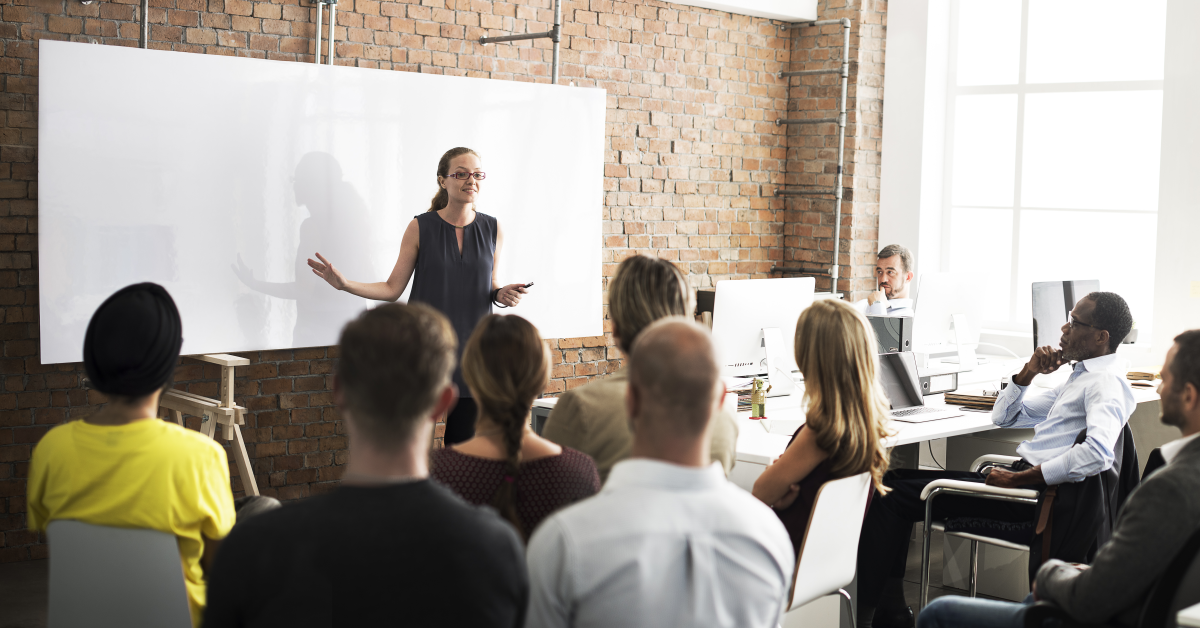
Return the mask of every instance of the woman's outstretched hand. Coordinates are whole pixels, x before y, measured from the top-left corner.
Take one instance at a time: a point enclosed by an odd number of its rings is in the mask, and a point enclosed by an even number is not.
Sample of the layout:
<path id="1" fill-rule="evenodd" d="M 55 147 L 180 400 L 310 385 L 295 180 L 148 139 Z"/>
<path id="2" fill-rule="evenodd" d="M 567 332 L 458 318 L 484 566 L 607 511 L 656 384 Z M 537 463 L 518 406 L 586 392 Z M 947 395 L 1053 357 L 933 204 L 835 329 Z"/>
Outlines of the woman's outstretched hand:
<path id="1" fill-rule="evenodd" d="M 524 284 L 518 283 L 508 285 L 501 288 L 495 299 L 498 304 L 508 307 L 514 307 L 521 301 L 521 295 L 528 292 Z"/>
<path id="2" fill-rule="evenodd" d="M 316 257 L 321 261 L 317 262 L 310 258 L 306 261 L 315 274 L 323 279 L 334 288 L 338 290 L 344 290 L 346 286 L 346 280 L 342 273 L 333 266 L 333 264 L 323 257 L 320 253 L 316 253 Z"/>

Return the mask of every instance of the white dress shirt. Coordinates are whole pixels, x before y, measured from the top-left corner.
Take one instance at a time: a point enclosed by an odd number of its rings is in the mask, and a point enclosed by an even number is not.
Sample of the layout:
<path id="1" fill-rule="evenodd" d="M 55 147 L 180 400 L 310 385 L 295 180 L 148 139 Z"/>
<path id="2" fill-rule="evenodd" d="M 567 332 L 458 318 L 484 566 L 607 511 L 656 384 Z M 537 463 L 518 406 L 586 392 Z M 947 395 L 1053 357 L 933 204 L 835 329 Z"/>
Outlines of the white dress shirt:
<path id="1" fill-rule="evenodd" d="M 706 468 L 687 467 L 636 457 L 616 464 L 599 494 L 556 513 L 539 526 L 529 542 L 527 557 L 530 580 L 530 603 L 525 627 L 713 627 L 774 628 L 780 619 L 792 577 L 795 557 L 787 531 L 770 508 L 726 479 L 718 462 Z"/>
<path id="2" fill-rule="evenodd" d="M 1198 436 L 1200 436 L 1200 432 L 1186 437 L 1180 438 L 1165 444 L 1160 447 L 1160 453 L 1163 457 L 1165 463 L 1170 464 L 1182 449 Z"/>
<path id="3" fill-rule="evenodd" d="M 860 312 L 868 316 L 907 317 L 915 316 L 913 308 L 914 300 L 910 298 L 902 298 L 900 299 L 888 299 L 877 301 L 873 304 L 867 305 L 867 300 L 863 299 L 858 301 L 853 304 Z"/>
<path id="4" fill-rule="evenodd" d="M 992 420 L 996 425 L 1006 428 L 1035 428 L 1033 441 L 1023 441 L 1017 448 L 1017 454 L 1033 465 L 1039 465 L 1047 485 L 1076 482 L 1111 468 L 1117 439 L 1136 406 L 1131 387 L 1126 378 L 1129 363 L 1113 354 L 1074 363 L 1073 371 L 1066 382 L 1044 394 L 1027 396 L 1027 387 L 1012 383 L 1000 393 L 994 406 Z M 1074 445 L 1078 433 L 1086 428 L 1087 439 L 1078 446 Z"/>

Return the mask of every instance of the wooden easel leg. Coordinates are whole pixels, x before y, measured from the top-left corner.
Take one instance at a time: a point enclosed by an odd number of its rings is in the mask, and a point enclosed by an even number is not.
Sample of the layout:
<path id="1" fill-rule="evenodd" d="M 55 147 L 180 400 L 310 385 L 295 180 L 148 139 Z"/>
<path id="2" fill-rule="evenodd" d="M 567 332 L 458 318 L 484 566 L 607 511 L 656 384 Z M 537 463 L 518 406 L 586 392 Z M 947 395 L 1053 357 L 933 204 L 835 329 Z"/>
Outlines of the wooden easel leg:
<path id="1" fill-rule="evenodd" d="M 184 426 L 184 422 L 182 412 L 177 410 L 169 410 L 172 417 L 179 426 Z"/>
<path id="2" fill-rule="evenodd" d="M 201 431 L 206 437 L 215 438 L 215 434 L 217 422 L 216 416 L 211 414 L 207 414 L 202 418 Z"/>
<path id="3" fill-rule="evenodd" d="M 235 459 L 246 495 L 260 495 L 248 455 L 240 425 L 232 424 L 233 437 L 231 444 Z"/>

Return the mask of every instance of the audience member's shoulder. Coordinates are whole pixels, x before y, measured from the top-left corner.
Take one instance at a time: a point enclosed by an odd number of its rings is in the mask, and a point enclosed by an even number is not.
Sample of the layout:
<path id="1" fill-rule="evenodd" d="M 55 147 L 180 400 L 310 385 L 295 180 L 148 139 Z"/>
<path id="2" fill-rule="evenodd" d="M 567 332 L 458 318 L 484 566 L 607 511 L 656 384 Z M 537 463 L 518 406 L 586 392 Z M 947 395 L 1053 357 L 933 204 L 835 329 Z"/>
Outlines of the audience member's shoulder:
<path id="1" fill-rule="evenodd" d="M 623 401 L 628 381 L 622 377 L 617 377 L 613 373 L 589 382 L 583 386 L 568 391 L 561 396 L 565 397 L 570 396 L 576 403 L 589 404 L 606 404 L 618 396 Z"/>
<path id="2" fill-rule="evenodd" d="M 216 452 L 223 454 L 224 450 L 215 440 L 197 431 L 163 420 L 152 419 L 158 421 L 163 432 L 163 438 L 169 439 L 176 446 L 196 451 L 209 453 Z"/>

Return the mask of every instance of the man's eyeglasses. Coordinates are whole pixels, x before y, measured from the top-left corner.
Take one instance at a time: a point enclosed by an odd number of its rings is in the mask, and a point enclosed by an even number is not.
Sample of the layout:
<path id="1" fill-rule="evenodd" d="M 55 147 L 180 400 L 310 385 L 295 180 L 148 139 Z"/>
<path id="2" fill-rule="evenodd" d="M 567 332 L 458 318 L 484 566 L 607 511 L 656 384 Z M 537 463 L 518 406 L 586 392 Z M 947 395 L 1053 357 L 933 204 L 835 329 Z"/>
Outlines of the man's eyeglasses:
<path id="1" fill-rule="evenodd" d="M 1082 322 L 1077 319 L 1072 317 L 1070 321 L 1070 329 L 1074 330 L 1078 327 L 1086 327 L 1094 329 L 1100 329 L 1094 325 Z"/>
<path id="2" fill-rule="evenodd" d="M 453 178 L 459 180 L 465 180 L 472 177 L 477 181 L 486 179 L 486 174 L 483 172 L 457 172 L 453 173 L 446 174 L 446 178 Z"/>

